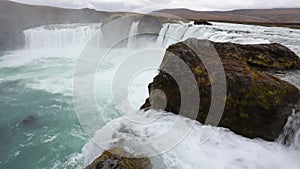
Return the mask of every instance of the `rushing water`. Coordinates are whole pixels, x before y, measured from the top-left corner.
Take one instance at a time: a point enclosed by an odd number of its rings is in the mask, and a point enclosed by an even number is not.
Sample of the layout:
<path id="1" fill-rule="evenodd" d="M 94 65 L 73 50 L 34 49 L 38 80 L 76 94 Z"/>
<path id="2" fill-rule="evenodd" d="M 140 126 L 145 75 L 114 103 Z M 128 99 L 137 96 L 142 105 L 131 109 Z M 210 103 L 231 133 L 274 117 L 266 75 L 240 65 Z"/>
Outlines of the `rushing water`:
<path id="1" fill-rule="evenodd" d="M 82 128 L 76 116 L 73 101 L 72 83 L 76 62 L 86 42 L 95 34 L 98 47 L 105 41 L 102 37 L 101 24 L 71 24 L 67 25 L 49 25 L 24 31 L 26 44 L 23 50 L 2 52 L 0 59 L 0 114 L 1 118 L 0 129 L 0 168 L 16 169 L 21 168 L 35 169 L 46 168 L 82 168 L 83 164 L 88 164 L 103 151 L 91 141 L 89 137 Z M 171 150 L 161 155 L 158 160 L 164 163 L 154 162 L 158 159 L 153 158 L 155 168 L 192 168 L 237 169 L 299 169 L 300 163 L 300 156 L 297 123 L 297 113 L 287 123 L 286 129 L 292 128 L 298 135 L 290 143 L 290 148 L 276 142 L 268 142 L 258 139 L 248 139 L 235 134 L 227 129 L 204 126 L 197 122 L 187 137 Z M 126 139 L 132 134 L 147 137 L 155 136 L 173 126 L 176 120 L 188 126 L 196 123 L 191 120 L 171 114 L 153 111 L 146 114 L 137 111 L 129 115 L 134 119 L 150 120 L 154 116 L 160 116 L 155 122 L 141 127 L 131 123 L 125 118 L 120 117 L 117 109 L 126 109 L 126 105 L 114 105 L 111 95 L 110 88 L 111 78 L 120 64 L 136 51 L 135 44 L 142 44 L 139 40 L 133 36 L 137 33 L 138 23 L 132 23 L 127 48 L 112 49 L 99 71 L 100 77 L 96 80 L 98 105 L 103 113 L 101 117 L 96 116 L 91 118 L 97 119 L 101 118 L 108 122 L 118 131 L 123 132 L 123 135 L 112 140 L 105 140 L 102 135 L 105 130 L 105 124 L 101 124 L 104 128 L 95 128 L 95 140 L 104 141 L 108 145 L 113 142 Z M 188 26 L 188 24 L 165 24 L 162 29 L 156 41 L 148 41 L 148 46 L 159 46 L 163 50 L 169 45 L 191 37 L 222 42 L 233 42 L 246 44 L 278 42 L 285 45 L 300 55 L 300 31 L 295 29 L 241 25 L 236 24 L 214 23 L 214 26 Z M 137 110 L 147 96 L 147 86 L 157 72 L 153 69 L 143 74 L 139 74 L 131 84 L 130 93 L 130 99 L 133 106 Z M 299 87 L 299 72 L 291 72 L 282 77 Z M 199 133 L 216 129 L 216 133 L 204 142 L 200 141 Z M 164 53 L 158 53 L 157 69 Z M 160 146 L 153 143 L 153 148 L 159 151 Z M 114 133 L 108 133 L 109 137 Z M 126 131 L 122 130 L 125 125 Z"/>

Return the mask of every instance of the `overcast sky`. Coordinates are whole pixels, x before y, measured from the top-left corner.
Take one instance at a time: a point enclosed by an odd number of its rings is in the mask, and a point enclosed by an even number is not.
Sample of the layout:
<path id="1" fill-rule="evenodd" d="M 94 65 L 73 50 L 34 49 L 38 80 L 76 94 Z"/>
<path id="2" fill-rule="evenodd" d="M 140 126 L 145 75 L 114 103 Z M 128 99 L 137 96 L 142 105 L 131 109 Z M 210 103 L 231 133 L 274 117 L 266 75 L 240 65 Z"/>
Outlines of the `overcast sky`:
<path id="1" fill-rule="evenodd" d="M 121 11 L 144 12 L 149 12 L 155 10 L 170 8 L 187 8 L 195 10 L 224 10 L 241 9 L 264 8 L 281 8 L 296 7 L 300 7 L 300 0 L 223 0 L 161 0 L 13 0 L 13 1 L 25 3 L 30 4 L 47 5 L 60 7 L 71 8 L 90 8 L 99 10 L 114 11 Z"/>

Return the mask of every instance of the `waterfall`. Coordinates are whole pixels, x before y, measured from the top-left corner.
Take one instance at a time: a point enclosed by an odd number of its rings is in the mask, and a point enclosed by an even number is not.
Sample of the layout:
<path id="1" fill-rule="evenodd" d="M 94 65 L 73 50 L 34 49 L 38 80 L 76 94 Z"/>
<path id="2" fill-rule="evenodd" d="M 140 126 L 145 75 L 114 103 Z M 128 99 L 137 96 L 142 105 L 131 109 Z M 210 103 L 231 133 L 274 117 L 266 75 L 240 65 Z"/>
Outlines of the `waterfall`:
<path id="1" fill-rule="evenodd" d="M 179 41 L 183 40 L 183 37 L 185 33 L 188 29 L 188 27 L 187 25 L 177 24 L 165 24 L 162 29 L 157 40 L 157 43 L 165 47 L 175 43 Z"/>
<path id="2" fill-rule="evenodd" d="M 136 36 L 138 32 L 138 28 L 139 22 L 133 22 L 130 29 L 128 41 L 127 47 L 130 48 L 134 48 L 135 46 Z"/>
<path id="3" fill-rule="evenodd" d="M 166 38 L 166 34 L 167 34 L 169 28 L 169 24 L 164 24 L 161 30 L 160 30 L 157 40 L 156 44 L 157 43 L 159 45 L 164 45 L 164 42 Z"/>
<path id="4" fill-rule="evenodd" d="M 280 136 L 277 141 L 290 147 L 296 149 L 300 149 L 300 112 L 295 112 L 295 110 L 293 110 L 293 112 L 291 116 L 289 117 L 287 122 L 283 130 L 283 132 Z"/>
<path id="5" fill-rule="evenodd" d="M 275 42 L 286 45 L 298 54 L 300 53 L 300 52 L 297 46 L 300 42 L 300 31 L 296 30 L 290 33 L 289 29 L 280 28 L 282 32 L 279 32 L 273 28 L 229 24 L 219 23 L 213 23 L 213 26 L 201 25 L 195 25 L 180 23 L 165 23 L 163 26 L 155 43 L 156 46 L 168 47 L 169 45 L 191 38 L 206 39 L 217 42 L 230 42 L 244 44 L 257 44 Z M 48 25 L 30 29 L 23 31 L 25 36 L 26 48 L 62 48 L 72 46 L 84 46 L 93 36 L 94 44 L 98 46 L 105 46 L 102 33 L 101 24 L 95 23 L 97 24 L 72 24 L 52 25 Z M 134 48 L 138 42 L 136 35 L 137 35 L 139 22 L 132 22 L 128 36 L 129 38 L 126 47 L 130 48 Z M 290 41 L 290 45 L 286 43 Z"/>
<path id="6" fill-rule="evenodd" d="M 30 29 L 23 31 L 25 38 L 25 48 L 61 48 L 73 46 L 84 45 L 92 38 L 96 40 L 95 45 L 100 45 L 100 41 L 102 36 L 101 24 L 91 24 L 87 25 L 79 24 L 65 24 L 61 25 L 48 25 Z"/>
<path id="7" fill-rule="evenodd" d="M 156 43 L 165 47 L 166 47 L 179 41 L 183 41 L 189 38 L 207 39 L 215 33 L 217 32 L 212 29 L 212 28 L 205 26 L 192 26 L 185 24 L 165 24 L 161 30 L 159 34 L 159 36 Z"/>
<path id="8" fill-rule="evenodd" d="M 242 31 L 236 29 L 235 31 L 236 27 L 232 27 L 218 23 L 214 23 L 214 26 L 200 25 L 196 25 L 180 23 L 168 23 L 163 25 L 163 27 L 160 32 L 158 37 L 156 43 L 161 46 L 166 47 L 177 42 L 187 40 L 185 39 L 191 38 L 206 39 L 217 42 L 230 42 L 244 44 L 262 44 L 269 43 L 274 38 L 273 35 L 268 35 L 262 34 L 262 31 L 258 29 L 253 29 Z M 277 32 L 270 30 L 272 33 L 277 34 Z M 287 36 L 282 36 L 283 39 Z M 252 34 L 250 36 L 250 30 Z M 244 26 L 239 26 L 242 27 Z"/>

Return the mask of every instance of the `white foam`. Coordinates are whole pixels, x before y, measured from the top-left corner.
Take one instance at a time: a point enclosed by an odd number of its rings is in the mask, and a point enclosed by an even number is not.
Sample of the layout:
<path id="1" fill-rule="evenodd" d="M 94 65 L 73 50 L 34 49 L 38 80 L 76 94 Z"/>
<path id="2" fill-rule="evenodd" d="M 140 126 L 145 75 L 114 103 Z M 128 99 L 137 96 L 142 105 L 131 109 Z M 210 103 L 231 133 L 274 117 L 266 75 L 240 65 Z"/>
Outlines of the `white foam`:
<path id="1" fill-rule="evenodd" d="M 285 147 L 278 143 L 265 141 L 258 139 L 248 139 L 233 133 L 227 129 L 205 126 L 197 122 L 175 115 L 162 112 L 151 112 L 147 115 L 141 113 L 133 114 L 131 115 L 131 119 L 153 120 L 151 114 L 155 116 L 159 113 L 160 117 L 152 123 L 144 125 L 138 124 L 124 118 L 117 119 L 113 121 L 108 125 L 97 132 L 94 138 L 83 149 L 84 154 L 86 159 L 85 164 L 89 164 L 94 159 L 104 150 L 96 144 L 109 146 L 114 144 L 114 143 L 122 141 L 124 147 L 129 148 L 134 147 L 132 137 L 151 138 L 156 137 L 162 133 L 167 132 L 171 127 L 176 127 L 175 122 L 178 120 L 187 125 L 193 128 L 186 138 L 169 151 L 161 155 L 167 168 L 191 168 L 189 169 L 200 168 L 229 169 L 256 169 L 254 168 L 261 169 L 279 169 L 283 168 L 298 169 L 300 164 L 299 151 Z M 159 150 L 160 146 L 153 142 L 150 148 L 147 142 L 147 138 L 142 141 L 148 146 L 147 149 L 153 149 L 158 152 L 164 150 Z M 204 142 L 200 137 L 202 132 L 215 132 L 212 137 L 210 137 Z M 117 135 L 113 132 L 107 133 L 109 131 L 117 131 L 122 134 Z M 161 138 L 171 142 L 170 138 Z M 107 130 L 107 128 L 114 128 L 114 130 Z M 180 131 L 181 127 L 174 129 Z M 140 153 L 147 152 L 142 149 Z M 154 166 L 154 168 L 158 168 L 160 166 Z"/>
<path id="2" fill-rule="evenodd" d="M 59 159 L 53 162 L 53 166 L 48 166 L 47 168 L 53 169 L 62 168 L 67 168 L 78 169 L 82 169 L 83 154 L 79 153 L 74 153 L 65 158 L 66 159 L 69 159 L 66 161 L 64 161 L 64 159 Z"/>
<path id="3" fill-rule="evenodd" d="M 57 138 L 57 135 L 53 135 L 55 136 L 48 136 L 48 138 L 44 140 L 44 144 L 45 143 L 51 142 Z"/>

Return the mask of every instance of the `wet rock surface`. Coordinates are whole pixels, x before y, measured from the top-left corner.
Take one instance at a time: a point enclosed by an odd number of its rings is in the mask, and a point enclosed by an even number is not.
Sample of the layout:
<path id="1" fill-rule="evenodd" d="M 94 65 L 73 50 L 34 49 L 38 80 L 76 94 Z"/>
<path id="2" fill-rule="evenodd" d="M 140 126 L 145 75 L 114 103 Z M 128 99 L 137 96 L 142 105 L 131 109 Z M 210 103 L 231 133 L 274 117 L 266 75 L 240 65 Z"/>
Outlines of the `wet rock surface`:
<path id="1" fill-rule="evenodd" d="M 205 20 L 195 20 L 194 23 L 196 25 L 213 25 L 213 24 Z"/>
<path id="2" fill-rule="evenodd" d="M 84 169 L 151 169 L 152 167 L 151 163 L 149 158 L 142 156 L 137 156 L 133 158 L 131 155 L 119 148 L 113 148 L 112 150 L 106 151 L 91 164 Z"/>
<path id="3" fill-rule="evenodd" d="M 264 139 L 273 141 L 279 136 L 288 118 L 291 114 L 294 107 L 300 100 L 300 96 L 299 89 L 292 85 L 264 71 L 279 70 L 287 70 L 299 69 L 299 57 L 287 48 L 279 44 L 253 45 L 241 45 L 230 43 L 217 43 L 194 39 L 187 40 L 170 46 L 167 50 L 160 67 L 160 72 L 149 86 L 148 85 L 150 96 L 141 108 L 145 110 L 150 109 L 161 109 L 178 114 L 182 103 L 181 99 L 181 95 L 192 95 L 188 89 L 191 85 L 189 81 L 185 81 L 186 91 L 180 91 L 179 87 L 177 83 L 168 72 L 181 77 L 186 77 L 189 73 L 179 68 L 179 64 L 175 61 L 175 57 L 179 57 L 190 68 L 197 83 L 200 95 L 199 110 L 194 110 L 199 106 L 189 105 L 187 110 L 191 112 L 195 111 L 199 112 L 196 118 L 200 123 L 205 123 L 210 109 L 212 96 L 211 85 L 217 81 L 218 77 L 213 75 L 210 79 L 206 67 L 209 65 L 204 65 L 201 60 L 197 55 L 189 46 L 191 44 L 196 44 L 201 42 L 208 43 L 214 47 L 220 58 L 223 65 L 227 81 L 218 83 L 226 83 L 227 89 L 225 106 L 223 114 L 218 126 L 226 127 L 237 133 L 250 138 L 254 138 L 259 137 Z M 164 94 L 164 96 L 157 92 L 151 93 L 157 89 L 161 90 Z M 207 59 L 209 64 L 214 65 L 214 61 L 209 62 L 209 58 L 203 58 Z M 161 106 L 161 102 L 166 102 L 166 107 Z"/>
<path id="4" fill-rule="evenodd" d="M 36 122 L 38 120 L 37 117 L 36 117 L 32 115 L 31 115 L 27 117 L 23 120 L 22 121 L 23 124 L 32 124 Z"/>

